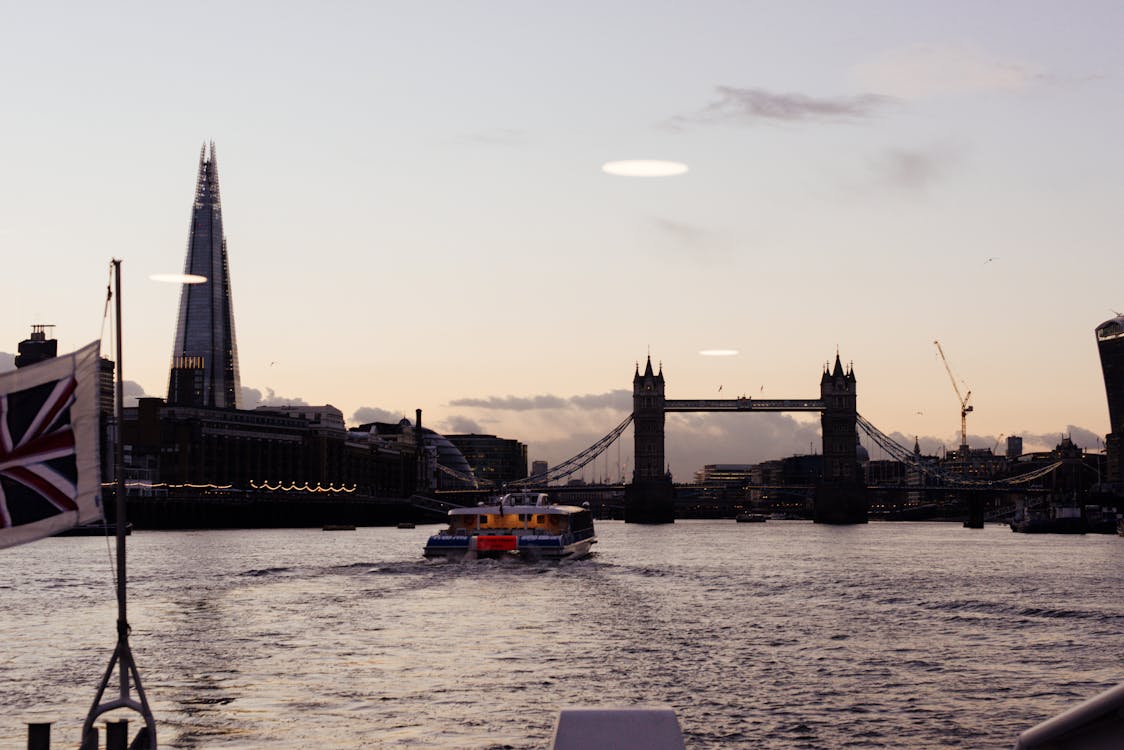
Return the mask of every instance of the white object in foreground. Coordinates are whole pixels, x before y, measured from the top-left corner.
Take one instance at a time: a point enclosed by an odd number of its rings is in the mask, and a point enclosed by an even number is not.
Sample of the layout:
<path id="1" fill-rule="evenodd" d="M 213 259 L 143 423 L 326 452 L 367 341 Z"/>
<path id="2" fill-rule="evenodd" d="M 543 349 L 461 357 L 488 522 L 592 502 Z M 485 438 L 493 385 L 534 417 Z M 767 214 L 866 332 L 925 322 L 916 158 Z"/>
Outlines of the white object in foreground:
<path id="1" fill-rule="evenodd" d="M 619 709 L 564 709 L 560 711 L 554 734 L 551 750 L 685 750 L 684 740 L 674 711 L 669 708 L 623 708 Z"/>

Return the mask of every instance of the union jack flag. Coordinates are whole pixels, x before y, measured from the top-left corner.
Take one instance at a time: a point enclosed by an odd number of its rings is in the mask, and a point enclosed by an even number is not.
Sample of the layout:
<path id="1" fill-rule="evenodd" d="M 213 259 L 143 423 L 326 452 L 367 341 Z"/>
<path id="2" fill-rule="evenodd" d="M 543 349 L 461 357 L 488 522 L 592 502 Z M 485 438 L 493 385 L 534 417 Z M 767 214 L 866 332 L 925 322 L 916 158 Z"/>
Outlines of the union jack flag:
<path id="1" fill-rule="evenodd" d="M 95 342 L 76 352 L 0 375 L 0 548 L 48 536 L 70 527 L 100 518 L 98 440 L 97 383 L 99 342 Z"/>

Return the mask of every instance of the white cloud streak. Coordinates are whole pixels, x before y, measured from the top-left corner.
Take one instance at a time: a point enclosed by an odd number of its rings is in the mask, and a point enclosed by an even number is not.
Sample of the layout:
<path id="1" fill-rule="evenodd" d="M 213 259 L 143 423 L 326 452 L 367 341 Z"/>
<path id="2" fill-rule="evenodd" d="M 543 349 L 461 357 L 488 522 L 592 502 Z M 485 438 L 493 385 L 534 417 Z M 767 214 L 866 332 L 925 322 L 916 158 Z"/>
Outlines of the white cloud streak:
<path id="1" fill-rule="evenodd" d="M 853 71 L 854 80 L 859 87 L 902 99 L 911 99 L 1004 91 L 1022 91 L 1043 77 L 1041 72 L 1032 66 L 1001 60 L 972 49 L 937 45 L 916 45 L 908 48 L 890 51 L 870 61 L 856 66 Z"/>

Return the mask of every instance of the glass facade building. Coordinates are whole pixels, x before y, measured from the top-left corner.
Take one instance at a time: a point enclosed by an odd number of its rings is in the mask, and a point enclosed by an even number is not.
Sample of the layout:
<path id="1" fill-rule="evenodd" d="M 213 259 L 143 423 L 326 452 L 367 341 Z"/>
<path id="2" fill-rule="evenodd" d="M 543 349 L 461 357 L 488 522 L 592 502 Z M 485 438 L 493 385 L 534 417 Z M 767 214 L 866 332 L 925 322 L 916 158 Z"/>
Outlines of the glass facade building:
<path id="1" fill-rule="evenodd" d="M 474 475 L 478 478 L 500 484 L 526 478 L 528 474 L 528 463 L 527 446 L 517 440 L 500 438 L 494 435 L 470 434 L 446 435 L 449 442 L 456 447 L 471 467 Z"/>
<path id="2" fill-rule="evenodd" d="M 209 149 L 204 145 L 200 157 L 184 273 L 205 278 L 203 283 L 183 285 L 181 295 L 169 381 L 168 403 L 172 405 L 213 408 L 238 408 L 240 397 L 240 382 L 226 243 L 223 227 L 215 147 L 212 141 Z"/>
<path id="3" fill-rule="evenodd" d="M 1110 419 L 1110 431 L 1106 438 L 1107 468 L 1107 481 L 1115 483 L 1124 482 L 1124 473 L 1121 454 L 1124 441 L 1124 316 L 1118 316 L 1099 325 L 1095 330 L 1102 371 L 1104 379 Z"/>
<path id="4" fill-rule="evenodd" d="M 1119 316 L 1102 324 L 1096 328 L 1096 334 L 1101 365 L 1105 384 L 1110 420 L 1110 431 L 1119 433 L 1124 427 L 1124 316 Z"/>

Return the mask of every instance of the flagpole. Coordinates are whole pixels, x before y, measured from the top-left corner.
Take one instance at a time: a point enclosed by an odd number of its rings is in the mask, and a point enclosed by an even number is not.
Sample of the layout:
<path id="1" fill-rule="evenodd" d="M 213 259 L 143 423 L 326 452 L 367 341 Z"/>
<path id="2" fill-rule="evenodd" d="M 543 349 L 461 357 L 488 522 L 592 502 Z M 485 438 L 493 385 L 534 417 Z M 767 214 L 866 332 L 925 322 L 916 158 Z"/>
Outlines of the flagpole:
<path id="1" fill-rule="evenodd" d="M 127 512 L 125 492 L 123 436 L 122 431 L 124 422 L 123 385 L 122 303 L 121 298 L 121 260 L 113 259 L 115 285 L 116 343 L 115 412 L 114 449 L 115 483 L 117 590 L 118 611 L 116 648 L 98 689 L 92 706 L 83 725 L 81 750 L 98 750 L 99 742 L 94 722 L 100 715 L 118 709 L 130 709 L 140 714 L 144 725 L 130 745 L 130 750 L 157 750 L 155 722 L 145 696 L 128 641 L 127 601 L 126 548 Z M 102 697 L 111 680 L 115 665 L 119 676 L 118 697 L 102 703 Z M 137 700 L 130 697 L 130 677 L 136 688 Z"/>
<path id="2" fill-rule="evenodd" d="M 115 409 L 116 423 L 114 448 L 116 543 L 118 620 L 117 627 L 119 640 L 127 640 L 128 633 L 127 614 L 126 536 L 127 510 L 125 494 L 123 435 L 123 354 L 121 276 L 121 260 L 113 259 L 115 287 L 116 348 Z M 121 690 L 124 695 L 128 693 L 127 670 L 121 669 L 122 684 Z"/>

